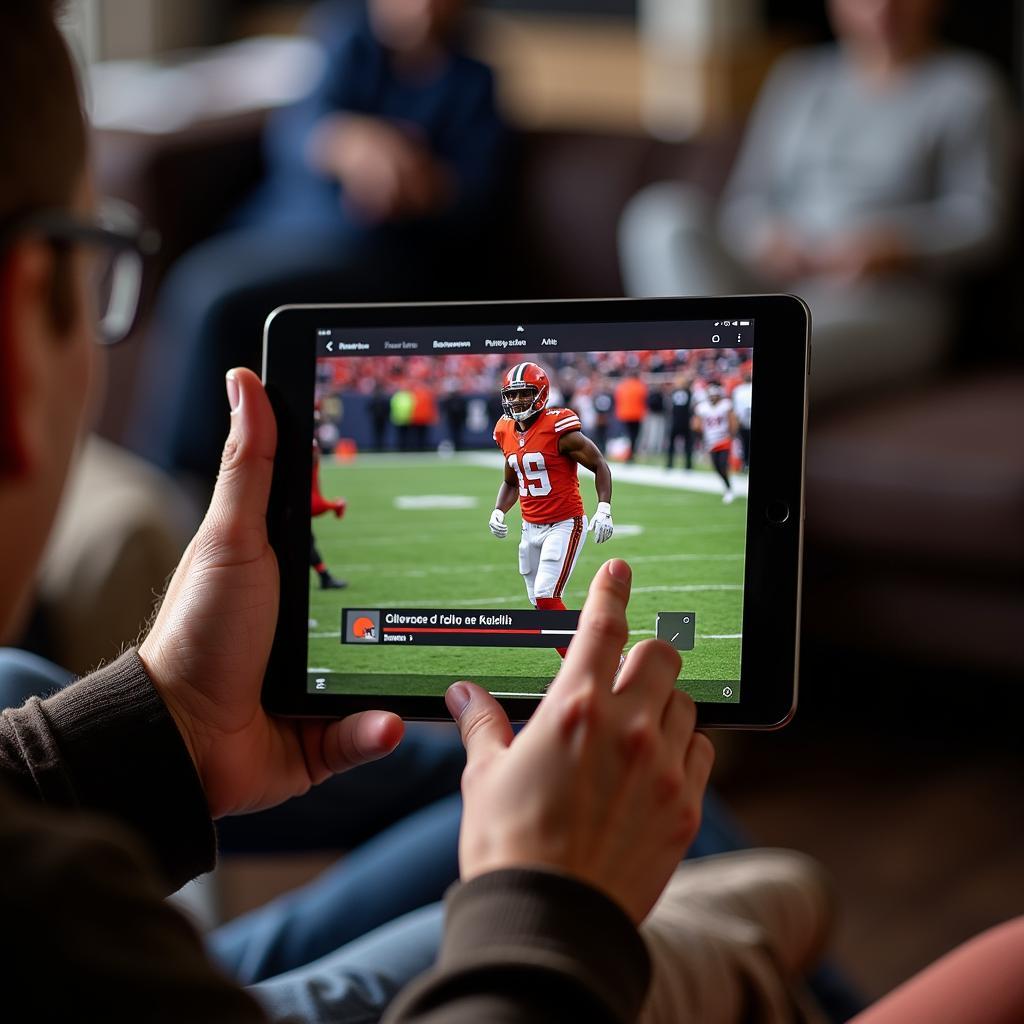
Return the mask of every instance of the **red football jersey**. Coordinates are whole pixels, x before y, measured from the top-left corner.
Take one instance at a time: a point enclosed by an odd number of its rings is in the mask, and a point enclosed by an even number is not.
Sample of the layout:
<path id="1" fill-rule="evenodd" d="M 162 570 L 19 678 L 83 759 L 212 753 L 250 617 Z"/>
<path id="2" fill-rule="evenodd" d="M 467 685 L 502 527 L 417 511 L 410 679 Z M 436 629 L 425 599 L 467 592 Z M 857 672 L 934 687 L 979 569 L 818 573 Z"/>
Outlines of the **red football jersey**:
<path id="1" fill-rule="evenodd" d="M 579 488 L 576 462 L 558 452 L 559 437 L 582 427 L 579 418 L 572 410 L 564 408 L 545 409 L 525 432 L 520 432 L 514 420 L 504 415 L 496 425 L 493 436 L 506 461 L 514 470 L 519 483 L 519 500 L 522 517 L 526 522 L 546 524 L 582 516 L 584 508 Z"/>

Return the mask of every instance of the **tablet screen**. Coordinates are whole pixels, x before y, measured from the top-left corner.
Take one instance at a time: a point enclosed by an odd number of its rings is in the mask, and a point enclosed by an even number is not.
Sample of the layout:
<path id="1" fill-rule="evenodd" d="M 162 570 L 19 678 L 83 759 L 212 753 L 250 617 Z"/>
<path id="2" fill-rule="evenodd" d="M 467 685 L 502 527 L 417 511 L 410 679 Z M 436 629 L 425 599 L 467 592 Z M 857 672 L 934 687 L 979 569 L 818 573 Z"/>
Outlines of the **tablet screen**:
<path id="1" fill-rule="evenodd" d="M 745 545 L 755 323 L 738 319 L 709 321 L 343 328 L 326 323 L 317 328 L 307 685 L 310 693 L 438 697 L 456 679 L 470 679 L 499 696 L 539 698 L 556 674 L 595 570 L 609 557 L 624 557 L 633 567 L 629 646 L 654 635 L 679 648 L 684 663 L 678 685 L 700 702 L 739 702 Z"/>

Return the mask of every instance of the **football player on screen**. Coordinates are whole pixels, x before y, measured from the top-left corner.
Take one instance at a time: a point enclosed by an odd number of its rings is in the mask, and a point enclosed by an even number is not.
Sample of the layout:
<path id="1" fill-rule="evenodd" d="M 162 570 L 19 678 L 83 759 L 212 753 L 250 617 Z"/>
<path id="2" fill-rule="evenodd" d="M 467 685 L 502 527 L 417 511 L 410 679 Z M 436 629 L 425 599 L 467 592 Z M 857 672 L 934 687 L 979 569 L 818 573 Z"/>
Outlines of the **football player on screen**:
<path id="1" fill-rule="evenodd" d="M 723 480 L 725 487 L 722 502 L 729 505 L 734 499 L 729 472 L 729 458 L 738 428 L 738 424 L 732 402 L 726 397 L 720 384 L 712 380 L 708 385 L 705 399 L 696 405 L 692 425 L 693 431 L 702 435 L 705 449 L 708 453 L 714 469 Z"/>
<path id="2" fill-rule="evenodd" d="M 613 532 L 611 509 L 612 474 L 599 448 L 581 432 L 581 419 L 569 408 L 547 408 L 550 389 L 547 374 L 534 362 L 523 362 L 506 371 L 501 390 L 502 415 L 492 436 L 505 457 L 504 476 L 488 526 L 496 538 L 503 539 L 509 534 L 504 515 L 519 501 L 522 519 L 522 533 L 518 551 L 519 568 L 531 603 L 540 610 L 566 610 L 561 596 L 568 583 L 589 530 L 577 477 L 578 464 L 594 472 L 598 505 L 589 527 L 599 545 L 610 539 Z M 556 649 L 564 657 L 566 648 Z"/>
<path id="3" fill-rule="evenodd" d="M 344 498 L 326 499 L 322 494 L 320 486 L 320 447 L 314 435 L 312 446 L 311 516 L 315 518 L 331 511 L 337 519 L 343 518 L 348 504 Z M 311 528 L 310 553 L 310 565 L 319 577 L 320 590 L 344 589 L 348 582 L 334 577 L 326 565 L 318 549 Z M 315 414 L 315 422 L 319 423 L 319 408 Z"/>

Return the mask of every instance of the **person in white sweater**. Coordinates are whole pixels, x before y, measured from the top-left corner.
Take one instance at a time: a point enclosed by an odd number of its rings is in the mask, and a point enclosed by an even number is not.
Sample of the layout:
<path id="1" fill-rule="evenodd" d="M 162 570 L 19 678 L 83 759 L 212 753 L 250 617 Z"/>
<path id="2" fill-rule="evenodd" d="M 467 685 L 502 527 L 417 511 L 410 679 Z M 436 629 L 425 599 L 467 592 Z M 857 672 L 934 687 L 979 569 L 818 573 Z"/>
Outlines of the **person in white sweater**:
<path id="1" fill-rule="evenodd" d="M 941 0 L 828 0 L 838 44 L 800 50 L 783 58 L 771 73 L 748 126 L 741 151 L 717 212 L 696 190 L 678 183 L 657 183 L 635 196 L 620 223 L 620 251 L 626 290 L 635 295 L 787 291 L 801 295 L 812 309 L 814 350 L 811 390 L 815 402 L 878 386 L 928 369 L 943 360 L 953 324 L 955 284 L 997 256 L 1011 208 L 1012 128 L 1007 89 L 982 57 L 941 46 L 936 33 Z"/>

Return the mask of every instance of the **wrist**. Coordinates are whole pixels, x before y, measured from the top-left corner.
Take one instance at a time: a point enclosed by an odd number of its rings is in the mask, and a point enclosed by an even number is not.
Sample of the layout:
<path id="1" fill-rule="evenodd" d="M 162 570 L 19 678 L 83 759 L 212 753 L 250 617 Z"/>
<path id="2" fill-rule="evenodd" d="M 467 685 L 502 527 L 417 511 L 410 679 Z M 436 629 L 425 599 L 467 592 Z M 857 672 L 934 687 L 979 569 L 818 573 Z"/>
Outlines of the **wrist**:
<path id="1" fill-rule="evenodd" d="M 169 681 L 169 674 L 155 645 L 148 636 L 137 649 L 137 654 L 155 690 L 163 702 L 175 725 L 195 768 L 202 780 L 202 774 L 198 749 L 190 725 L 190 718 L 173 695 L 173 687 Z"/>
<path id="2" fill-rule="evenodd" d="M 610 502 L 603 501 L 599 501 L 596 510 L 596 514 L 604 514 L 610 516 L 612 511 Z"/>

